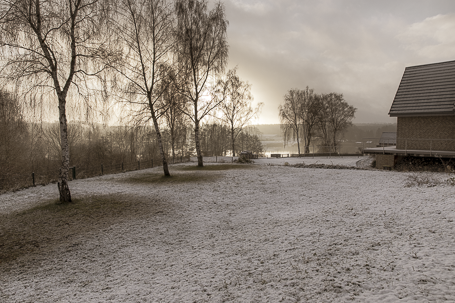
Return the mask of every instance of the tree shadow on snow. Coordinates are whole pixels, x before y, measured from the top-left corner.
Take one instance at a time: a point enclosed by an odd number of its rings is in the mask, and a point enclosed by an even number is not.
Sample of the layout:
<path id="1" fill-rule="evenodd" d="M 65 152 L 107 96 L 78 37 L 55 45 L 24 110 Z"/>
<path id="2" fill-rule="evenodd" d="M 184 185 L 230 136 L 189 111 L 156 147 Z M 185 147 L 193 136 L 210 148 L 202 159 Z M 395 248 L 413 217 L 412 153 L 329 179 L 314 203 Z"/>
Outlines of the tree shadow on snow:
<path id="1" fill-rule="evenodd" d="M 187 173 L 181 172 L 171 171 L 171 176 L 165 176 L 161 173 L 147 173 L 139 174 L 126 178 L 119 180 L 119 182 L 133 183 L 142 184 L 179 184 L 183 183 L 204 182 L 212 181 L 216 179 L 219 175 L 210 174 L 198 173 L 200 172 L 192 173 Z"/>
<path id="2" fill-rule="evenodd" d="M 51 201 L 31 209 L 6 215 L 0 215 L 0 265 L 4 264 L 26 255 L 46 250 L 70 240 L 75 237 L 104 229 L 114 224 L 136 220 L 166 213 L 172 208 L 168 203 L 151 198 L 134 197 L 125 195 L 99 195 L 87 197 L 80 199 L 75 199 L 73 203 L 63 204 L 57 204 L 56 201 Z"/>

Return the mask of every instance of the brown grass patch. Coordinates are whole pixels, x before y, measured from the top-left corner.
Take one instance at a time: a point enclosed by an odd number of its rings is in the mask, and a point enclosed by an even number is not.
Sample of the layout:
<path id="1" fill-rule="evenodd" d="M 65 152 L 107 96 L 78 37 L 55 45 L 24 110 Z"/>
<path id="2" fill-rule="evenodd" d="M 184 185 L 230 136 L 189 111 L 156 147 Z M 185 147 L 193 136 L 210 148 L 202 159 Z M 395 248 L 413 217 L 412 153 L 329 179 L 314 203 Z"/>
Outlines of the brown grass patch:
<path id="1" fill-rule="evenodd" d="M 75 199 L 73 203 L 63 204 L 58 204 L 54 200 L 31 209 L 6 215 L 0 215 L 0 264 L 17 259 L 22 256 L 38 251 L 43 251 L 67 241 L 76 236 L 96 231 L 114 224 L 140 218 L 144 218 L 169 209 L 169 205 L 150 198 L 141 198 L 124 195 L 101 195 Z"/>

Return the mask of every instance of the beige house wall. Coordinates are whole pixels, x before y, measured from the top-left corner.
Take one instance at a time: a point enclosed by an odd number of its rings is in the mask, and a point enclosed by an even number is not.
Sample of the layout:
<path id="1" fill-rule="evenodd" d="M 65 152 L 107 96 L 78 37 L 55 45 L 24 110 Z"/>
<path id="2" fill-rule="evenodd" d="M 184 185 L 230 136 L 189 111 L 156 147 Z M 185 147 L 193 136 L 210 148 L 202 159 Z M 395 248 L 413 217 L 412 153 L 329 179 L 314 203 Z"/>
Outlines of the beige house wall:
<path id="1" fill-rule="evenodd" d="M 397 149 L 418 150 L 455 151 L 455 115 L 453 116 L 416 117 L 397 117 Z"/>

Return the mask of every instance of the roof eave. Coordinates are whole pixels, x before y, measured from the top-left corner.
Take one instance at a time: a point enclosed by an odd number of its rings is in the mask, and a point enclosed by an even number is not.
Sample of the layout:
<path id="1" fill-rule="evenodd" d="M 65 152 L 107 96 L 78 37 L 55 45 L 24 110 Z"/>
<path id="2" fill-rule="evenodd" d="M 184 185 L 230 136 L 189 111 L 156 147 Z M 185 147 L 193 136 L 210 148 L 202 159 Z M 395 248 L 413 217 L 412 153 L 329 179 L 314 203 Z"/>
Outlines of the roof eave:
<path id="1" fill-rule="evenodd" d="M 392 117 L 411 117 L 430 116 L 455 116 L 455 111 L 446 111 L 442 112 L 409 112 L 393 113 L 389 112 L 389 116 Z"/>

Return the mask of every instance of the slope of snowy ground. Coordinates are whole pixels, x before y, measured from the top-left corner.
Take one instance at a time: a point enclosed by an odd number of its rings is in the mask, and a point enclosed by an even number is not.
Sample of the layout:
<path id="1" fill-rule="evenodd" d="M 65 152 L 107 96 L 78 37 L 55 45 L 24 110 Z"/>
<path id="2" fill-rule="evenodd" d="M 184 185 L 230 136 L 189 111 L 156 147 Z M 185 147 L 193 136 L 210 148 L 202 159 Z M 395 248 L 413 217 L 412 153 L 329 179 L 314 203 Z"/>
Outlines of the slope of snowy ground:
<path id="1" fill-rule="evenodd" d="M 0 264 L 0 302 L 293 302 L 336 302 L 353 301 L 366 302 L 455 301 L 455 186 L 441 184 L 431 187 L 405 187 L 409 174 L 395 172 L 299 168 L 275 165 L 290 159 L 270 159 L 261 165 L 245 166 L 241 169 L 195 172 L 178 170 L 178 166 L 172 167 L 173 174 L 189 178 L 184 182 L 163 182 L 147 183 L 148 177 L 161 172 L 160 168 L 74 181 L 69 184 L 75 198 L 108 196 L 115 200 L 134 201 L 114 216 L 107 210 L 96 208 L 79 223 L 59 221 L 51 228 L 65 230 L 65 234 L 56 241 L 49 232 L 49 244 L 37 242 L 37 248 Z M 8 227 L 22 211 L 57 196 L 57 185 L 44 186 L 0 195 L 0 227 Z M 354 158 L 320 159 L 318 163 L 353 165 L 359 160 Z M 435 180 L 448 179 L 447 174 L 432 174 Z M 310 159 L 299 159 L 297 163 L 311 164 Z"/>

